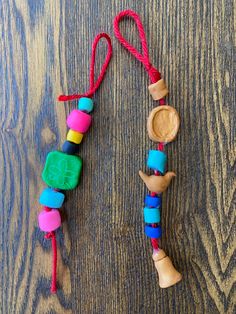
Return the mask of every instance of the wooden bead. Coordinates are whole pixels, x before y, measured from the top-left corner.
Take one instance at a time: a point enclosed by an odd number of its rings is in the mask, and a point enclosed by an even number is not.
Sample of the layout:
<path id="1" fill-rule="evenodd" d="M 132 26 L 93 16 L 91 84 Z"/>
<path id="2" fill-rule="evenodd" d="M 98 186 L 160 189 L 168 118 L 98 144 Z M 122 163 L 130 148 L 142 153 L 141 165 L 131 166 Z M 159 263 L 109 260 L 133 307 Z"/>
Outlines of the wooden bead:
<path id="1" fill-rule="evenodd" d="M 71 129 L 70 129 L 67 134 L 67 141 L 68 141 L 72 142 L 76 144 L 80 144 L 83 138 L 83 134 L 79 132 L 75 131 Z"/>
<path id="2" fill-rule="evenodd" d="M 161 79 L 155 83 L 148 86 L 149 91 L 154 100 L 159 100 L 163 98 L 168 94 L 168 90 L 165 83 L 163 79 Z"/>
<path id="3" fill-rule="evenodd" d="M 160 105 L 152 110 L 148 118 L 147 125 L 147 127 L 149 138 L 155 142 L 163 142 L 165 143 L 173 141 L 176 137 L 179 129 L 180 124 L 180 120 L 179 116 L 177 112 L 173 107 L 166 105 Z"/>
<path id="4" fill-rule="evenodd" d="M 53 151 L 48 154 L 47 157 L 44 169 L 42 174 L 42 178 L 47 185 L 55 189 L 70 190 L 76 187 L 79 182 L 80 177 L 82 168 L 82 159 L 78 156 L 65 154 L 65 153 L 57 151 Z"/>
<path id="5" fill-rule="evenodd" d="M 174 172 L 168 172 L 163 176 L 150 175 L 150 176 L 146 174 L 140 170 L 139 173 L 140 176 L 146 185 L 149 191 L 155 193 L 159 194 L 164 192 L 166 190 L 170 183 L 172 179 L 172 178 L 176 176 Z"/>
<path id="6" fill-rule="evenodd" d="M 158 251 L 154 252 L 153 257 L 154 262 L 159 278 L 159 286 L 162 288 L 167 288 L 174 285 L 180 281 L 181 281 L 182 277 L 182 276 L 174 267 L 170 259 L 163 250 L 159 249 Z"/>

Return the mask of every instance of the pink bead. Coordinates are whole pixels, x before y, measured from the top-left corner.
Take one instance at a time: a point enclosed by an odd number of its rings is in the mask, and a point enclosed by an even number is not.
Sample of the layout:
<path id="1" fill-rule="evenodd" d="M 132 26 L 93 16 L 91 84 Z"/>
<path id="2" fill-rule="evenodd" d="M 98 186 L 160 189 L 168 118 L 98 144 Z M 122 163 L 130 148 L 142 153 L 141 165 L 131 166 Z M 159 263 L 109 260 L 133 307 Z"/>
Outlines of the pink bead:
<path id="1" fill-rule="evenodd" d="M 76 109 L 72 111 L 67 118 L 67 124 L 69 128 L 75 131 L 79 132 L 83 134 L 88 130 L 91 124 L 91 121 L 92 119 L 90 115 L 86 113 Z"/>
<path id="2" fill-rule="evenodd" d="M 39 227 L 42 231 L 47 232 L 51 232 L 55 230 L 61 226 L 61 219 L 59 211 L 55 209 L 50 210 L 52 211 L 47 211 L 45 210 L 41 211 L 39 215 L 38 216 L 38 221 Z"/>

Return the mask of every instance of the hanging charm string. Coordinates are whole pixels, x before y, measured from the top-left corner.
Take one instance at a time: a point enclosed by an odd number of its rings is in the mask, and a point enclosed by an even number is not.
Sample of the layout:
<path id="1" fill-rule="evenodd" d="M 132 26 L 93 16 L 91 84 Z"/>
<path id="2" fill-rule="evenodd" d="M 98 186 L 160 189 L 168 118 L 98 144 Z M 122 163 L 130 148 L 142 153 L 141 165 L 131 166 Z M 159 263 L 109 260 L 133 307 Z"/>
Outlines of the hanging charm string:
<path id="1" fill-rule="evenodd" d="M 161 74 L 151 63 L 149 57 L 149 53 L 147 43 L 146 36 L 143 25 L 137 13 L 131 10 L 126 10 L 121 12 L 115 17 L 114 22 L 114 33 L 116 37 L 125 48 L 138 60 L 143 64 L 149 76 L 152 83 L 155 83 L 161 79 Z M 133 18 L 137 26 L 142 49 L 142 54 L 125 39 L 122 35 L 120 31 L 119 24 L 122 19 L 128 17 Z M 151 238 L 151 242 L 153 249 L 158 250 L 158 239 L 154 238 Z M 164 143 L 158 143 L 158 150 L 164 151 Z M 164 105 L 166 100 L 162 99 L 159 101 L 160 105 Z M 160 175 L 156 170 L 154 175 Z M 155 193 L 151 193 L 152 197 L 156 195 Z M 154 223 L 151 227 L 157 227 Z"/>
<path id="2" fill-rule="evenodd" d="M 112 55 L 112 47 L 111 40 L 108 34 L 104 33 L 99 33 L 95 38 L 92 47 L 92 51 L 90 69 L 90 85 L 88 91 L 87 91 L 83 94 L 64 95 L 60 95 L 58 98 L 59 101 L 68 101 L 78 99 L 82 97 L 87 97 L 91 98 L 99 87 L 103 79 L 108 66 Z M 96 49 L 99 42 L 103 37 L 107 42 L 108 48 L 108 49 L 106 57 L 101 69 L 101 71 L 95 83 L 94 80 L 95 65 L 96 57 Z"/>
<path id="3" fill-rule="evenodd" d="M 58 97 L 58 101 L 67 101 L 81 98 L 82 97 L 92 97 L 96 91 L 99 87 L 103 79 L 112 55 L 112 46 L 110 37 L 105 33 L 99 33 L 95 38 L 92 47 L 91 61 L 90 68 L 90 85 L 89 89 L 86 93 L 82 94 L 66 95 L 62 95 Z M 52 271 L 51 292 L 56 294 L 57 289 L 56 285 L 57 279 L 57 247 L 56 236 L 55 231 L 45 233 L 45 238 L 51 240 L 53 254 L 52 267 Z M 96 49 L 99 42 L 102 38 L 105 38 L 107 42 L 108 48 L 107 54 L 104 62 L 102 66 L 101 71 L 96 82 L 94 78 L 95 67 L 96 55 Z M 44 210 L 48 212 L 52 210 L 51 208 L 44 206 Z"/>
<path id="4" fill-rule="evenodd" d="M 161 288 L 167 288 L 179 282 L 182 278 L 181 274 L 175 269 L 170 259 L 166 254 L 159 246 L 159 240 L 162 234 L 162 229 L 160 225 L 160 214 L 162 199 L 161 195 L 167 188 L 171 179 L 175 174 L 170 172 L 165 173 L 165 169 L 167 158 L 165 153 L 163 152 L 165 144 L 174 140 L 179 128 L 179 116 L 175 109 L 166 105 L 152 110 L 148 118 L 147 126 L 149 138 L 155 142 L 159 142 L 157 150 L 150 150 L 148 155 L 147 166 L 154 170 L 154 175 L 148 175 L 139 170 L 139 175 L 144 182 L 150 194 L 147 194 L 145 198 L 144 216 L 145 226 L 145 233 L 149 239 L 150 237 L 153 250 L 152 258 L 159 276 L 159 284 Z M 114 20 L 114 32 L 117 39 L 133 56 L 143 64 L 150 78 L 152 84 L 148 86 L 149 91 L 153 99 L 159 101 L 159 105 L 165 105 L 165 101 L 164 97 L 168 94 L 168 90 L 165 85 L 160 73 L 150 62 L 146 37 L 143 25 L 137 13 L 131 10 L 125 10 L 117 15 Z M 137 26 L 141 47 L 141 52 L 131 45 L 121 34 L 119 27 L 120 21 L 127 17 L 133 19 Z"/>

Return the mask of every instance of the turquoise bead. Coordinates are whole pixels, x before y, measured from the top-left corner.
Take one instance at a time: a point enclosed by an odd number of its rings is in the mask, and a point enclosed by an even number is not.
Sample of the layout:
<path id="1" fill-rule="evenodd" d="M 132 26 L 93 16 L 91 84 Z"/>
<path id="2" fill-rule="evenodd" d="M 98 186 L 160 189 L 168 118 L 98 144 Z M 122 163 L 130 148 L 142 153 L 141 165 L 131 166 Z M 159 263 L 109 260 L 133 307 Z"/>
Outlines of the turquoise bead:
<path id="1" fill-rule="evenodd" d="M 85 112 L 89 113 L 93 111 L 93 100 L 89 98 L 85 97 L 83 97 L 79 99 L 78 104 L 78 109 L 84 112 Z"/>
<path id="2" fill-rule="evenodd" d="M 158 208 L 151 208 L 145 207 L 144 210 L 144 219 L 145 223 L 149 224 L 154 223 L 159 223 L 160 221 L 160 209 Z"/>
<path id="3" fill-rule="evenodd" d="M 47 189 L 44 189 L 40 196 L 39 201 L 40 204 L 47 207 L 52 208 L 59 208 L 62 206 L 65 197 L 63 193 L 53 190 L 55 189 L 49 188 L 45 188 Z"/>
<path id="4" fill-rule="evenodd" d="M 166 167 L 167 157 L 165 153 L 161 151 L 157 150 L 150 150 L 149 153 L 147 162 L 147 166 L 152 169 L 160 172 L 163 174 L 165 171 Z"/>

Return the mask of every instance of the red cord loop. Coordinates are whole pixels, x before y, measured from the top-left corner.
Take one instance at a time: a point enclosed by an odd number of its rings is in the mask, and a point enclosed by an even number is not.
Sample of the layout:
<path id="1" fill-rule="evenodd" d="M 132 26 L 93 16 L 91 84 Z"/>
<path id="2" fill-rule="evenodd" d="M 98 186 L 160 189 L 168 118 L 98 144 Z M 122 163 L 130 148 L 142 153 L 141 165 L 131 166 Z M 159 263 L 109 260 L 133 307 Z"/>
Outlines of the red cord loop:
<path id="1" fill-rule="evenodd" d="M 152 83 L 154 83 L 161 79 L 161 75 L 159 71 L 154 67 L 152 65 L 149 59 L 149 54 L 147 44 L 146 36 L 143 25 L 137 13 L 131 10 L 126 10 L 121 12 L 115 17 L 114 22 L 114 33 L 116 37 L 125 48 L 137 59 L 143 64 L 145 68 L 148 73 Z M 124 18 L 125 17 L 129 17 L 133 18 L 137 26 L 141 43 L 142 49 L 142 54 L 135 48 L 129 43 L 126 40 L 121 34 L 119 27 L 120 20 Z"/>
<path id="2" fill-rule="evenodd" d="M 89 97 L 91 98 L 99 87 L 104 77 L 112 55 L 112 48 L 111 39 L 108 34 L 104 33 L 99 33 L 95 38 L 92 47 L 92 51 L 90 69 L 90 85 L 89 90 L 82 94 L 64 95 L 60 95 L 58 98 L 59 101 L 66 101 L 78 99 L 82 97 Z M 101 38 L 105 38 L 107 42 L 108 48 L 107 54 L 104 62 L 102 66 L 101 71 L 96 82 L 94 82 L 95 61 L 96 55 L 96 49 L 99 42 Z"/>

